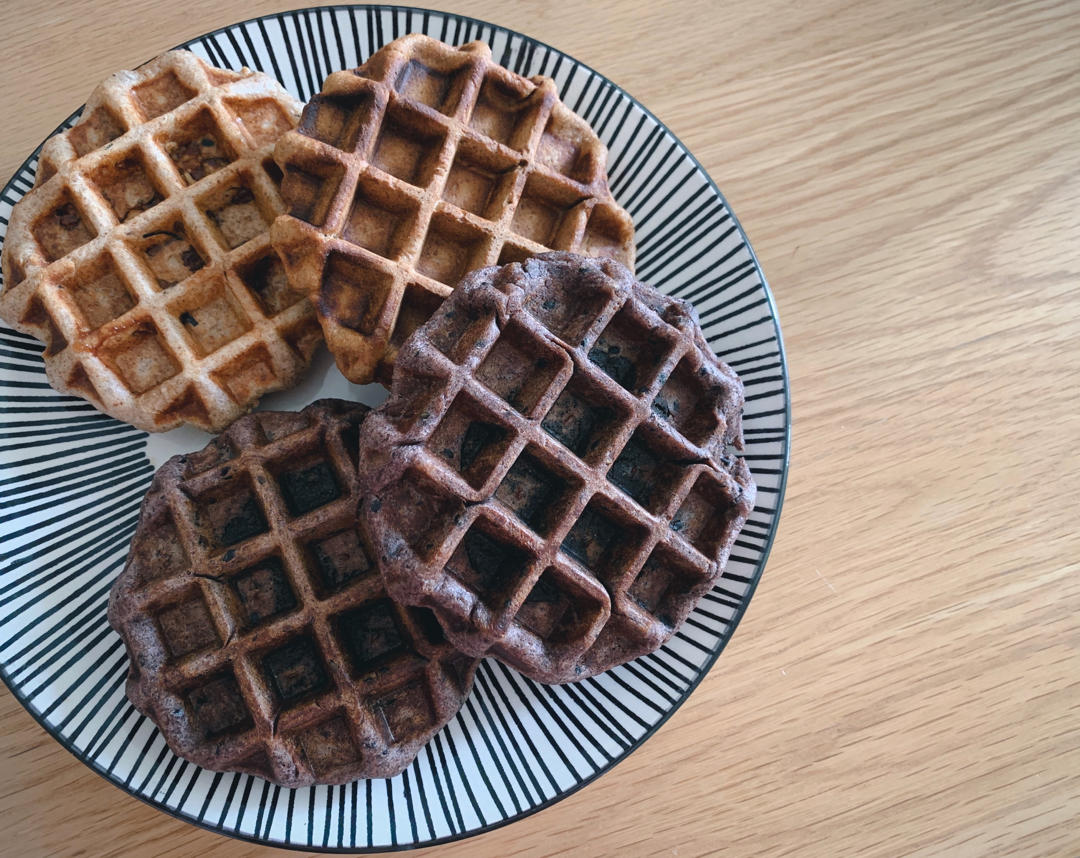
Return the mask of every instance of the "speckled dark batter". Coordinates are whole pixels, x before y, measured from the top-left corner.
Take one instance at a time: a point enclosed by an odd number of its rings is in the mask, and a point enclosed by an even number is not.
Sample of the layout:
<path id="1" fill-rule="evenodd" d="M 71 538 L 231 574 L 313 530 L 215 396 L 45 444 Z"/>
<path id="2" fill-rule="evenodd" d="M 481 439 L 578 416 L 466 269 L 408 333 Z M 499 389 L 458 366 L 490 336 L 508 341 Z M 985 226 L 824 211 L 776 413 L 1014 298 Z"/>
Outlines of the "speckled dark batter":
<path id="1" fill-rule="evenodd" d="M 432 608 L 453 644 L 473 656 L 493 655 L 540 682 L 564 682 L 583 678 L 655 649 L 671 636 L 720 575 L 735 538 L 754 504 L 755 485 L 741 457 L 743 388 L 735 373 L 712 354 L 691 306 L 640 283 L 618 262 L 550 252 L 523 262 L 473 271 L 399 351 L 390 398 L 369 417 L 360 440 L 360 475 L 369 499 L 361 518 L 390 594 L 403 603 Z"/>
<path id="2" fill-rule="evenodd" d="M 397 606 L 387 595 L 373 560 L 375 552 L 357 529 L 356 511 L 362 500 L 357 477 L 357 448 L 367 407 L 326 399 L 296 413 L 266 412 L 245 416 L 199 452 L 172 458 L 157 471 L 145 500 L 127 563 L 110 594 L 109 619 L 126 643 L 130 659 L 127 693 L 132 702 L 158 724 L 173 751 L 207 769 L 250 772 L 288 787 L 393 776 L 407 766 L 430 737 L 457 712 L 471 685 L 476 660 L 449 646 L 428 610 Z"/>

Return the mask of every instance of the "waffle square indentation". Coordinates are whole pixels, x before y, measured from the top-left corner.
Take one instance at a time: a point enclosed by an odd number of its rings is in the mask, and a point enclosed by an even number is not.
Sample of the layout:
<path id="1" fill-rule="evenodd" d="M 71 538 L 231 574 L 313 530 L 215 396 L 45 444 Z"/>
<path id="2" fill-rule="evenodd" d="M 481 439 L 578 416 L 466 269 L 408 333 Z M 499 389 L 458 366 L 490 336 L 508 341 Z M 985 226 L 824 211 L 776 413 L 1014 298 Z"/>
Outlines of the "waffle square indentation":
<path id="1" fill-rule="evenodd" d="M 425 684 L 421 680 L 396 689 L 375 703 L 375 709 L 385 733 L 385 738 L 389 743 L 394 744 L 404 739 L 424 733 L 438 723 L 438 717 Z"/>
<path id="2" fill-rule="evenodd" d="M 296 608 L 298 601 L 280 560 L 276 557 L 269 557 L 231 577 L 229 582 L 236 596 L 243 615 L 245 627 L 250 628 L 259 625 Z"/>
<path id="3" fill-rule="evenodd" d="M 236 160 L 237 156 L 209 110 L 202 109 L 175 133 L 162 139 L 162 146 L 174 165 L 180 177 L 186 184 L 190 185 L 222 169 Z"/>
<path id="4" fill-rule="evenodd" d="M 415 553 L 426 561 L 431 559 L 439 549 L 456 516 L 460 515 L 464 507 L 464 503 L 417 469 L 408 469 L 400 480 L 383 492 L 382 496 L 370 502 L 387 509 L 395 527 Z"/>
<path id="5" fill-rule="evenodd" d="M 707 570 L 688 563 L 679 555 L 661 543 L 655 548 L 627 591 L 628 597 L 640 607 L 669 627 L 673 627 L 681 621 L 691 604 L 690 593 L 708 577 Z"/>
<path id="6" fill-rule="evenodd" d="M 198 94 L 172 71 L 168 71 L 136 86 L 133 90 L 133 98 L 145 120 L 149 120 L 175 109 Z"/>
<path id="7" fill-rule="evenodd" d="M 190 569 L 190 563 L 175 525 L 170 516 L 166 515 L 154 522 L 154 527 L 160 534 L 160 538 L 156 540 L 147 562 L 141 566 L 142 572 L 140 583 L 146 583 L 152 580 L 175 578 L 184 574 Z"/>
<path id="8" fill-rule="evenodd" d="M 224 549 L 241 543 L 267 532 L 269 528 L 266 518 L 251 488 L 247 478 L 229 481 L 225 490 L 200 497 L 196 500 L 196 524 L 208 544 L 220 549 Z"/>
<path id="9" fill-rule="evenodd" d="M 235 249 L 254 238 L 265 234 L 275 214 L 271 205 L 259 198 L 249 177 L 241 174 L 226 186 L 215 190 L 212 194 L 201 199 L 197 204 L 215 228 L 217 240 L 227 250 Z"/>
<path id="10" fill-rule="evenodd" d="M 300 733 L 298 739 L 309 764 L 318 778 L 331 777 L 334 772 L 360 760 L 360 753 L 343 716 L 337 716 L 330 720 L 323 722 Z"/>
<path id="11" fill-rule="evenodd" d="M 518 235 L 546 247 L 568 247 L 576 226 L 570 215 L 581 200 L 580 194 L 534 171 L 529 175 L 511 222 L 511 230 Z"/>
<path id="12" fill-rule="evenodd" d="M 555 567 L 547 567 L 539 578 L 522 604 L 515 618 L 517 623 L 549 644 L 566 644 L 585 637 L 588 630 L 599 621 L 604 609 L 604 603 L 593 594 L 576 585 L 571 577 Z"/>
<path id="13" fill-rule="evenodd" d="M 529 313 L 554 334 L 573 348 L 581 345 L 595 321 L 611 299 L 610 291 L 605 286 L 605 281 L 586 270 L 578 272 L 577 276 L 564 278 L 549 278 L 537 284 L 526 297 L 525 306 Z"/>
<path id="14" fill-rule="evenodd" d="M 519 162 L 475 145 L 467 138 L 461 140 L 443 188 L 442 198 L 457 207 L 489 220 L 498 220 L 509 199 Z"/>
<path id="15" fill-rule="evenodd" d="M 561 353 L 539 340 L 520 324 L 512 323 L 504 328 L 496 342 L 476 371 L 476 376 L 479 381 L 501 397 L 516 410 L 526 416 L 530 415 L 550 388 L 564 363 Z"/>
<path id="16" fill-rule="evenodd" d="M 510 239 L 503 242 L 497 261 L 497 265 L 501 266 L 516 262 L 523 264 L 535 255 L 534 250 L 522 243 Z"/>
<path id="17" fill-rule="evenodd" d="M 363 260 L 335 252 L 330 255 L 326 263 L 323 286 L 319 299 L 319 308 L 327 316 L 345 327 L 368 336 L 376 330 L 385 304 L 394 286 L 393 276 Z"/>
<path id="18" fill-rule="evenodd" d="M 235 678 L 231 673 L 220 674 L 208 679 L 187 693 L 186 700 L 196 723 L 207 740 L 211 740 L 226 734 L 242 732 L 254 724 Z"/>
<path id="19" fill-rule="evenodd" d="M 392 344 L 399 347 L 438 310 L 443 301 L 443 296 L 433 291 L 423 284 L 412 282 L 406 284 L 391 339 Z"/>
<path id="20" fill-rule="evenodd" d="M 330 462 L 320 460 L 293 467 L 277 475 L 279 487 L 289 513 L 293 516 L 300 516 L 326 505 L 342 496 L 342 491 Z"/>
<path id="21" fill-rule="evenodd" d="M 531 135 L 535 111 L 531 95 L 536 88 L 530 83 L 516 79 L 510 81 L 498 74 L 487 74 L 483 81 L 468 124 L 473 130 L 502 144 L 520 151 L 525 150 Z"/>
<path id="22" fill-rule="evenodd" d="M 371 123 L 375 99 L 373 91 L 368 90 L 347 95 L 316 95 L 304 109 L 298 128 L 301 134 L 326 143 L 340 150 L 351 152 L 355 149 L 360 132 Z"/>
<path id="23" fill-rule="evenodd" d="M 546 167 L 580 182 L 589 182 L 598 168 L 603 166 L 596 163 L 593 150 L 581 147 L 579 142 L 583 136 L 581 127 L 584 121 L 565 110 L 556 110 L 550 116 L 538 146 L 536 158 L 538 162 Z"/>
<path id="24" fill-rule="evenodd" d="M 467 66 L 455 70 L 445 71 L 436 69 L 417 60 L 409 60 L 400 71 L 394 83 L 394 90 L 402 97 L 411 101 L 426 105 L 448 115 L 453 114 L 459 101 L 462 89 L 467 79 L 469 71 Z"/>
<path id="25" fill-rule="evenodd" d="M 308 159 L 302 167 L 291 163 L 286 165 L 281 182 L 281 195 L 289 204 L 288 215 L 318 227 L 323 226 L 344 175 L 344 168 L 337 161 Z"/>
<path id="26" fill-rule="evenodd" d="M 569 477 L 550 464 L 537 448 L 528 448 L 518 458 L 507 472 L 494 494 L 502 504 L 511 510 L 529 527 L 541 536 L 546 536 L 563 515 L 574 486 Z"/>
<path id="27" fill-rule="evenodd" d="M 136 305 L 135 297 L 109 254 L 102 254 L 87 264 L 78 267 L 70 280 L 64 283 L 64 288 L 74 301 L 88 329 L 96 329 L 121 316 Z"/>
<path id="28" fill-rule="evenodd" d="M 471 396 L 463 392 L 457 396 L 428 440 L 428 448 L 446 462 L 474 488 L 480 489 L 501 461 L 513 437 L 510 429 Z"/>
<path id="29" fill-rule="evenodd" d="M 676 367 L 652 403 L 652 410 L 672 425 L 694 444 L 702 445 L 714 436 L 719 427 L 720 419 L 715 397 L 710 396 L 709 379 L 704 368 L 695 372 L 688 359 L 684 358 Z"/>
<path id="30" fill-rule="evenodd" d="M 143 233 L 137 247 L 140 256 L 161 290 L 172 288 L 206 266 L 207 259 L 190 240 L 183 222 L 177 218 L 156 224 L 149 225 Z"/>
<path id="31" fill-rule="evenodd" d="M 65 256 L 93 239 L 97 234 L 96 230 L 77 205 L 68 191 L 64 190 L 51 208 L 34 223 L 31 230 L 35 240 L 48 262 L 52 262 Z"/>
<path id="32" fill-rule="evenodd" d="M 223 104 L 250 140 L 254 149 L 273 143 L 285 132 L 293 127 L 292 119 L 286 114 L 276 99 L 225 98 Z"/>
<path id="33" fill-rule="evenodd" d="M 627 573 L 628 563 L 647 534 L 641 526 L 626 519 L 599 497 L 594 497 L 587 505 L 562 542 L 562 550 L 578 561 L 611 591 Z"/>
<path id="34" fill-rule="evenodd" d="M 157 621 L 165 647 L 172 658 L 177 659 L 212 646 L 219 646 L 221 642 L 202 596 L 195 593 L 192 598 L 161 611 L 157 616 Z"/>
<path id="35" fill-rule="evenodd" d="M 671 522 L 671 529 L 678 533 L 709 559 L 716 559 L 721 547 L 727 540 L 737 509 L 725 486 L 712 473 L 702 472 Z"/>
<path id="36" fill-rule="evenodd" d="M 327 595 L 341 589 L 353 581 L 373 573 L 374 569 L 372 560 L 359 534 L 353 529 L 347 529 L 313 543 L 309 546 L 316 576 L 316 590 L 322 595 Z"/>
<path id="37" fill-rule="evenodd" d="M 627 229 L 624 222 L 625 214 L 606 204 L 600 202 L 593 209 L 588 218 L 579 250 L 583 255 L 598 257 L 610 257 L 620 260 L 624 258 L 626 246 L 633 241 L 633 231 Z"/>
<path id="38" fill-rule="evenodd" d="M 651 326 L 631 310 L 624 306 L 613 318 L 589 352 L 589 359 L 623 387 L 636 395 L 648 390 L 674 345 L 658 329 Z"/>
<path id="39" fill-rule="evenodd" d="M 77 156 L 81 157 L 96 150 L 124 134 L 124 126 L 111 110 L 104 105 L 95 109 L 91 114 L 82 118 L 68 133 L 68 139 L 75 151 Z"/>
<path id="40" fill-rule="evenodd" d="M 428 333 L 434 346 L 441 352 L 456 363 L 462 363 L 475 350 L 486 346 L 498 332 L 497 328 L 490 318 L 455 312 L 443 317 L 442 324 L 433 327 Z"/>
<path id="41" fill-rule="evenodd" d="M 627 416 L 605 401 L 605 397 L 579 374 L 575 374 L 551 407 L 541 423 L 543 430 L 553 437 L 584 461 L 594 464 L 601 459 L 610 446 L 621 425 Z"/>
<path id="42" fill-rule="evenodd" d="M 293 289 L 278 255 L 271 248 L 267 253 L 237 267 L 237 274 L 244 285 L 255 298 L 266 317 L 272 317 L 282 312 L 305 298 L 304 293 Z"/>
<path id="43" fill-rule="evenodd" d="M 470 528 L 458 545 L 446 567 L 447 571 L 470 591 L 494 614 L 502 613 L 527 574 L 530 557 L 529 553 L 494 534 L 491 526 L 478 519 Z"/>
<path id="44" fill-rule="evenodd" d="M 232 398 L 239 403 L 248 403 L 277 384 L 277 377 L 269 351 L 263 345 L 256 345 L 229 362 L 224 368 L 210 374 L 214 381 L 226 389 Z"/>
<path id="45" fill-rule="evenodd" d="M 147 319 L 110 337 L 100 350 L 101 358 L 121 379 L 132 394 L 139 395 L 161 384 L 180 372 L 180 365 L 163 342 L 156 326 Z"/>
<path id="46" fill-rule="evenodd" d="M 262 655 L 261 664 L 276 701 L 282 706 L 293 706 L 329 688 L 330 677 L 314 640 L 309 635 L 304 635 Z"/>
<path id="47" fill-rule="evenodd" d="M 245 311 L 227 287 L 223 276 L 215 275 L 197 288 L 183 295 L 180 301 L 172 305 L 172 310 L 193 342 L 194 350 L 201 356 L 208 355 L 225 345 L 236 340 L 252 328 L 252 324 Z"/>
<path id="48" fill-rule="evenodd" d="M 174 134 L 162 139 L 162 147 L 173 162 L 177 172 L 186 185 L 193 185 L 207 176 L 222 170 L 238 158 L 221 132 L 210 110 L 202 110 Z"/>
<path id="49" fill-rule="evenodd" d="M 612 464 L 607 475 L 608 480 L 622 490 L 644 508 L 658 516 L 664 511 L 679 486 L 685 466 L 679 462 L 678 452 L 683 452 L 684 459 L 690 456 L 689 451 L 675 451 L 658 442 L 645 428 L 639 426 Z"/>
<path id="50" fill-rule="evenodd" d="M 405 243 L 414 231 L 418 205 L 416 201 L 388 185 L 367 176 L 361 176 L 358 180 L 351 208 L 340 235 L 348 241 L 385 258 L 396 259 L 405 251 Z"/>
<path id="51" fill-rule="evenodd" d="M 390 104 L 386 111 L 383 122 L 370 159 L 371 163 L 380 170 L 414 186 L 425 187 L 431 182 L 438 163 L 446 132 L 441 126 L 415 111 Z"/>
<path id="52" fill-rule="evenodd" d="M 389 599 L 382 599 L 345 612 L 336 619 L 337 633 L 355 676 L 361 676 L 375 672 L 397 657 L 411 651 L 407 635 L 400 625 L 394 605 Z"/>
<path id="53" fill-rule="evenodd" d="M 163 200 L 166 195 L 147 169 L 142 155 L 136 148 L 128 152 L 103 163 L 87 177 L 90 182 L 107 202 L 118 220 L 122 223 L 148 210 Z"/>
<path id="54" fill-rule="evenodd" d="M 474 268 L 483 255 L 487 234 L 462 219 L 458 219 L 437 211 L 431 219 L 423 245 L 415 265 L 418 272 L 450 287 L 456 286 L 464 274 Z"/>

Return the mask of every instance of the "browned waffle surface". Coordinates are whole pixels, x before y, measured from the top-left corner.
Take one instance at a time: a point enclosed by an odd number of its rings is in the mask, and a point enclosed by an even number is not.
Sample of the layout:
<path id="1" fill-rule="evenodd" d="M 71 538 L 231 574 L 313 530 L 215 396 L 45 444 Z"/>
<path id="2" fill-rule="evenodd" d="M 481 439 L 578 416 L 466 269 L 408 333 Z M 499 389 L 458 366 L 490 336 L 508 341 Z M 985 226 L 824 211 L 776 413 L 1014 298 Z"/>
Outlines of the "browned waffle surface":
<path id="1" fill-rule="evenodd" d="M 305 109 L 298 131 L 283 136 L 274 154 L 285 175 L 282 190 L 289 212 L 276 220 L 271 233 L 293 285 L 316 296 L 320 322 L 340 369 L 354 383 L 387 377 L 398 347 L 433 312 L 466 272 L 484 266 L 521 260 L 545 250 L 572 250 L 633 264 L 633 225 L 627 213 L 616 204 L 607 185 L 606 150 L 588 124 L 559 101 L 553 80 L 540 77 L 527 79 L 493 63 L 489 46 L 476 41 L 457 49 L 423 35 L 407 35 L 385 46 L 357 70 L 332 73 Z"/>
<path id="2" fill-rule="evenodd" d="M 44 341 L 47 376 L 56 390 L 82 396 L 107 413 L 149 431 L 164 431 L 185 422 L 215 432 L 253 406 L 263 393 L 291 386 L 300 378 L 322 336 L 308 298 L 291 287 L 269 240 L 269 225 L 284 208 L 279 194 L 280 174 L 270 155 L 278 136 L 295 126 L 302 106 L 269 77 L 247 70 L 235 72 L 211 68 L 187 51 L 164 54 L 136 71 L 116 73 L 93 92 L 77 124 L 43 145 L 35 186 L 14 208 L 4 244 L 0 319 Z"/>
<path id="3" fill-rule="evenodd" d="M 453 644 L 473 655 L 493 655 L 535 679 L 551 683 L 580 679 L 653 650 L 670 637 L 721 573 L 729 551 L 754 502 L 755 486 L 741 457 L 743 388 L 734 372 L 712 354 L 690 306 L 637 282 L 620 263 L 554 252 L 520 263 L 472 272 L 398 356 L 390 399 L 369 417 L 361 438 L 360 475 L 369 497 L 361 516 L 391 596 L 405 603 L 433 608 Z"/>
<path id="4" fill-rule="evenodd" d="M 346 782 L 361 777 L 391 777 L 409 764 L 422 745 L 457 712 L 471 686 L 476 661 L 450 647 L 430 611 L 398 606 L 389 599 L 374 563 L 374 554 L 357 527 L 357 437 L 368 409 L 362 405 L 324 399 L 298 413 L 262 412 L 241 418 L 200 452 L 172 458 L 158 470 L 144 503 L 126 566 L 110 594 L 109 619 L 126 643 L 130 658 L 127 694 L 136 706 L 155 721 L 176 753 L 208 769 L 249 772 L 286 786 Z"/>

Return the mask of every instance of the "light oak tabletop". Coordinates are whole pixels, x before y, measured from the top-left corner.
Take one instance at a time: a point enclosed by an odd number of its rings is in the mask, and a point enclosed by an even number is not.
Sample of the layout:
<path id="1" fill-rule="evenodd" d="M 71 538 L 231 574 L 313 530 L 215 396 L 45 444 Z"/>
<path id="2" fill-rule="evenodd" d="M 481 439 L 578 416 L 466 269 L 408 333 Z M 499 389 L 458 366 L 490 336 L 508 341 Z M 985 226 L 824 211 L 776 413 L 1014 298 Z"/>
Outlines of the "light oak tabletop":
<path id="1" fill-rule="evenodd" d="M 794 421 L 791 475 L 779 535 L 757 594 L 729 647 L 686 705 L 627 761 L 565 801 L 501 830 L 425 853 L 433 856 L 520 855 L 1076 856 L 1080 849 L 1080 201 L 1080 14 L 1069 3 L 902 0 L 725 3 L 616 1 L 568 3 L 463 0 L 432 5 L 510 26 L 557 46 L 614 79 L 667 123 L 714 176 L 749 235 L 776 295 L 790 363 Z M 7 2 L 0 37 L 0 175 L 4 177 L 113 70 L 132 67 L 173 44 L 231 22 L 286 7 L 272 2 L 76 0 L 55 4 Z M 177 822 L 106 783 L 53 741 L 4 689 L 0 689 L 0 855 L 207 856 L 235 858 L 273 852 Z"/>

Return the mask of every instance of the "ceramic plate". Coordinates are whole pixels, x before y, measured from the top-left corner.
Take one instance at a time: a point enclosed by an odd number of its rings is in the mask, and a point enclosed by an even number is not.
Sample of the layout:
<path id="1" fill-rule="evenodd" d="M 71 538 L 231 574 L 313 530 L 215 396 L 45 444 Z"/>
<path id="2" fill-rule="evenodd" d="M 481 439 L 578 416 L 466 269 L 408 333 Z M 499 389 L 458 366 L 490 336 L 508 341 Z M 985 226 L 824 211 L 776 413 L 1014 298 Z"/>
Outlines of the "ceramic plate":
<path id="1" fill-rule="evenodd" d="M 786 366 L 773 299 L 746 237 L 713 181 L 683 145 L 648 110 L 608 79 L 572 58 L 527 36 L 467 17 L 395 7 L 337 6 L 283 13 L 236 24 L 182 45 L 219 67 L 253 67 L 276 77 L 305 102 L 331 71 L 356 67 L 384 43 L 409 32 L 423 32 L 456 45 L 480 39 L 491 45 L 495 59 L 523 75 L 553 76 L 566 103 L 590 122 L 608 147 L 612 191 L 636 222 L 638 278 L 696 304 L 709 342 L 741 375 L 746 385 L 746 454 L 758 485 L 758 503 L 735 547 L 723 578 L 668 644 L 653 654 L 576 685 L 540 686 L 488 659 L 478 669 L 475 690 L 459 714 L 398 778 L 289 790 L 250 776 L 207 772 L 174 756 L 152 723 L 133 708 L 124 695 L 126 656 L 120 639 L 106 623 L 109 586 L 122 568 L 141 502 L 155 468 L 171 455 L 204 447 L 208 436 L 190 428 L 152 436 L 97 412 L 83 400 L 54 393 L 46 381 L 39 342 L 0 327 L 0 673 L 10 689 L 46 730 L 87 765 L 127 792 L 179 818 L 227 835 L 300 849 L 357 852 L 399 849 L 461 839 L 513 821 L 558 801 L 606 772 L 644 742 L 688 698 L 728 642 L 760 578 L 777 526 L 787 470 L 789 419 Z M 350 386 L 324 354 L 301 387 L 264 398 L 263 409 L 297 409 L 324 395 L 381 402 L 381 388 Z M 31 187 L 37 164 L 35 151 L 0 194 L 0 235 L 17 200 Z M 717 729 L 738 730 L 717 711 Z"/>

